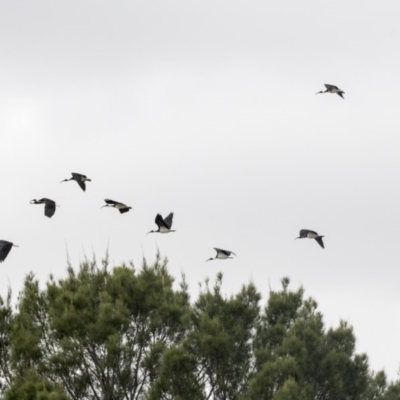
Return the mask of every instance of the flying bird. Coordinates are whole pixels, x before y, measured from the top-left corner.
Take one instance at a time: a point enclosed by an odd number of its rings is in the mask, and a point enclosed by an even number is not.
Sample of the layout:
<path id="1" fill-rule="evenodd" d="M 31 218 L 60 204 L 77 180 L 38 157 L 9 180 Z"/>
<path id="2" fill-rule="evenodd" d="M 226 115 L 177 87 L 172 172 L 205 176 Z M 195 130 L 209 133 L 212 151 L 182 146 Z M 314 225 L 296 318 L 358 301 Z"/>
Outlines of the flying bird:
<path id="1" fill-rule="evenodd" d="M 71 172 L 72 176 L 70 179 L 66 179 L 60 182 L 60 183 L 68 181 L 75 180 L 83 191 L 87 190 L 86 189 L 86 185 L 85 182 L 87 181 L 91 181 L 91 179 L 87 178 L 87 176 L 77 173 L 72 173 Z"/>
<path id="2" fill-rule="evenodd" d="M 19 247 L 11 242 L 3 240 L 0 240 L 0 262 L 3 262 L 7 257 L 13 246 L 15 247 Z"/>
<path id="3" fill-rule="evenodd" d="M 117 209 L 118 209 L 121 214 L 128 212 L 133 207 L 130 207 L 122 203 L 108 199 L 103 200 L 108 203 L 100 208 L 109 207 L 113 207 Z"/>
<path id="4" fill-rule="evenodd" d="M 159 229 L 155 231 L 153 230 L 147 233 L 164 233 L 175 232 L 175 230 L 171 230 L 172 225 L 173 221 L 173 217 L 174 213 L 171 212 L 167 217 L 163 219 L 161 215 L 159 214 L 156 215 L 155 222 Z"/>
<path id="5" fill-rule="evenodd" d="M 328 84 L 324 84 L 327 90 L 318 92 L 315 94 L 326 93 L 337 94 L 343 99 L 344 99 L 343 94 L 345 94 L 345 92 L 340 89 L 336 86 Z"/>
<path id="6" fill-rule="evenodd" d="M 45 204 L 44 212 L 47 217 L 51 218 L 54 214 L 56 210 L 56 206 L 60 206 L 59 205 L 55 203 L 55 201 L 45 198 L 44 198 L 37 200 L 35 199 L 30 202 L 32 204 Z"/>
<path id="7" fill-rule="evenodd" d="M 205 262 L 212 260 L 221 259 L 225 259 L 232 258 L 234 257 L 230 257 L 231 255 L 232 254 L 236 256 L 236 254 L 230 251 L 225 250 L 217 248 L 213 248 L 215 249 L 217 253 L 215 257 L 216 258 L 210 258 Z"/>
<path id="8" fill-rule="evenodd" d="M 315 239 L 319 245 L 323 248 L 324 248 L 324 244 L 322 238 L 325 236 L 319 235 L 318 234 L 318 233 L 314 231 L 306 229 L 301 229 L 299 235 L 300 233 L 300 236 L 294 239 L 301 239 L 306 238 Z"/>

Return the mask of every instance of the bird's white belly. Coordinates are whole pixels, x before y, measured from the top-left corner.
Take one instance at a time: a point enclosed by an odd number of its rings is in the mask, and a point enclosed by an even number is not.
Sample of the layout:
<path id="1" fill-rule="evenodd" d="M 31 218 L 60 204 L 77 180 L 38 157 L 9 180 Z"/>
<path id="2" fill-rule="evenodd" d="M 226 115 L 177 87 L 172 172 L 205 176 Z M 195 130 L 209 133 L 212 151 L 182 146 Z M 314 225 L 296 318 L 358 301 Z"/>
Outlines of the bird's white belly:
<path id="1" fill-rule="evenodd" d="M 318 235 L 314 233 L 310 233 L 310 231 L 307 236 L 309 238 L 313 238 L 314 240 L 317 236 L 318 238 Z"/>
<path id="2" fill-rule="evenodd" d="M 169 233 L 170 231 L 169 229 L 163 226 L 161 226 L 160 229 L 160 231 L 158 232 L 163 233 Z"/>
<path id="3" fill-rule="evenodd" d="M 217 256 L 218 259 L 226 259 L 230 256 L 227 256 L 227 255 L 223 253 L 219 253 Z"/>

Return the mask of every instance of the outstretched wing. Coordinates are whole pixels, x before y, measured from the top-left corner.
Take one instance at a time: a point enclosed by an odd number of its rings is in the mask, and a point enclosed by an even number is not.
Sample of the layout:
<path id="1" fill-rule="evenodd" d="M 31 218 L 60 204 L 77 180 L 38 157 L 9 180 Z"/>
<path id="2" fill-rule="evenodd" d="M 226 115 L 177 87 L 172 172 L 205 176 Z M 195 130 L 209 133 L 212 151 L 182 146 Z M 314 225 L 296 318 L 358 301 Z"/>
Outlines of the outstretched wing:
<path id="1" fill-rule="evenodd" d="M 343 99 L 344 99 L 343 94 L 345 92 L 338 92 L 337 94 Z"/>
<path id="2" fill-rule="evenodd" d="M 324 244 L 322 238 L 323 237 L 319 237 L 315 238 L 315 239 L 322 248 L 324 248 Z"/>
<path id="3" fill-rule="evenodd" d="M 217 248 L 215 248 L 213 249 L 217 251 L 217 253 L 222 253 L 226 255 L 228 257 L 232 254 L 234 254 L 236 257 L 236 254 L 230 251 L 225 250 Z"/>
<path id="4" fill-rule="evenodd" d="M 128 207 L 122 207 L 124 208 L 119 208 L 119 212 L 122 214 L 127 212 L 131 209 Z"/>
<path id="5" fill-rule="evenodd" d="M 309 232 L 313 232 L 307 229 L 301 229 L 299 233 L 299 237 L 302 238 L 306 238 Z"/>
<path id="6" fill-rule="evenodd" d="M 300 231 L 300 236 L 301 238 L 305 238 L 308 237 L 308 234 L 312 234 L 313 235 L 318 236 L 318 233 L 314 231 L 307 229 L 303 229 L 301 230 Z"/>
<path id="7" fill-rule="evenodd" d="M 78 184 L 83 191 L 87 190 L 86 189 L 86 184 L 85 186 L 84 178 L 86 178 L 86 176 L 78 173 L 72 173 L 72 175 L 74 179 Z"/>
<path id="8" fill-rule="evenodd" d="M 7 241 L 1 241 L 0 246 L 0 262 L 3 262 L 6 258 L 12 247 L 12 243 L 11 243 Z"/>
<path id="9" fill-rule="evenodd" d="M 118 203 L 118 202 L 108 199 L 103 200 L 105 201 L 105 203 L 112 205 L 117 205 Z"/>
<path id="10" fill-rule="evenodd" d="M 45 216 L 46 216 L 50 218 L 53 216 L 56 210 L 56 204 L 54 201 L 47 199 L 46 198 L 45 205 L 45 210 L 44 208 Z"/>
<path id="11" fill-rule="evenodd" d="M 328 84 L 324 84 L 327 90 L 339 90 L 339 88 L 337 86 Z"/>
<path id="12" fill-rule="evenodd" d="M 171 229 L 173 220 L 173 215 L 175 214 L 171 212 L 165 219 L 164 217 L 164 222 L 167 228 L 170 229 Z"/>
<path id="13" fill-rule="evenodd" d="M 160 228 L 161 227 L 165 227 L 165 228 L 169 229 L 164 220 L 160 214 L 157 214 L 155 220 L 156 225 Z"/>

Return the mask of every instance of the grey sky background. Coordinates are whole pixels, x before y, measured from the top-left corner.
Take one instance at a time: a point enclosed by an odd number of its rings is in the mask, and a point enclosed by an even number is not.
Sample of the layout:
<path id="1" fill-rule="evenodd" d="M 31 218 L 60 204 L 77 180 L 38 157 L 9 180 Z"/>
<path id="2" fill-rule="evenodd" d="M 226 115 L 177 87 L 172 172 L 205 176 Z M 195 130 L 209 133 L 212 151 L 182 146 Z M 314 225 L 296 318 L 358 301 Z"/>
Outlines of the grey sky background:
<path id="1" fill-rule="evenodd" d="M 51 272 L 57 277 L 65 275 L 67 247 L 73 265 L 94 252 L 101 259 L 108 247 L 113 266 L 132 259 L 138 267 L 143 254 L 152 261 L 157 248 L 170 259 L 170 272 L 179 280 L 183 271 L 195 297 L 199 282 L 221 270 L 224 274 L 224 290 L 229 296 L 252 279 L 266 299 L 270 287 L 279 290 L 282 276 L 290 276 L 293 289 L 303 284 L 307 295 L 315 298 L 328 326 L 336 326 L 342 317 L 354 326 L 359 352 L 367 352 L 373 369 L 383 368 L 394 379 L 400 364 L 399 320 L 400 160 L 399 132 L 400 34 L 398 1 L 225 1 L 45 1 L 0 1 L 0 115 L 2 196 L 0 212 L 1 238 L 18 244 L 0 267 L 0 294 L 4 296 L 9 285 L 17 294 L 27 273 L 32 270 L 43 283 Z M 175 234 L 146 236 L 158 212 L 165 215 L 173 210 Z M 52 219 L 44 218 L 43 207 L 28 204 L 31 198 L 49 197 L 61 205 Z M 293 240 L 304 227 L 325 235 L 325 251 L 312 240 Z M 93 180 L 84 194 L 75 182 L 59 183 L 73 172 L 83 173 Z M 100 209 L 107 197 L 134 207 L 128 214 L 120 215 L 115 209 Z M 214 246 L 234 251 L 238 256 L 235 260 L 204 262 L 215 255 Z M 326 83 L 337 85 L 346 92 L 344 101 L 336 95 L 313 95 Z"/>

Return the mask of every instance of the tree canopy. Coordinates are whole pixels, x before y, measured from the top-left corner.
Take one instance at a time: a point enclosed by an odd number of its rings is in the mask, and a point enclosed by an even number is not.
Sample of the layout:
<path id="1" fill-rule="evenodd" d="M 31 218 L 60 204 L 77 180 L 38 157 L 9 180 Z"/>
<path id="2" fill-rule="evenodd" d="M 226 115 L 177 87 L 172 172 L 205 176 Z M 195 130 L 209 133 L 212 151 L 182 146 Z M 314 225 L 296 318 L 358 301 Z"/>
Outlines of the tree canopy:
<path id="1" fill-rule="evenodd" d="M 398 400 L 400 396 L 400 381 L 389 383 L 383 371 L 374 372 L 369 368 L 367 355 L 356 353 L 356 342 L 352 327 L 343 320 L 336 328 L 326 327 L 315 300 L 305 297 L 303 287 L 291 291 L 289 278 L 283 278 L 281 290 L 261 294 L 253 283 L 244 284 L 239 292 L 228 297 L 222 293 L 223 276 L 218 273 L 213 284 L 206 279 L 195 301 L 191 301 L 185 279 L 178 286 L 167 270 L 167 261 L 158 256 L 150 266 L 145 259 L 139 271 L 132 265 L 125 265 L 109 270 L 106 259 L 99 267 L 95 260 L 83 262 L 76 271 L 70 264 L 65 277 L 57 280 L 53 276 L 42 286 L 31 272 L 26 278 L 16 304 L 12 304 L 11 293 L 0 299 L 0 400 L 132 400 L 136 399 L 195 400 L 209 399 L 218 400 Z"/>

